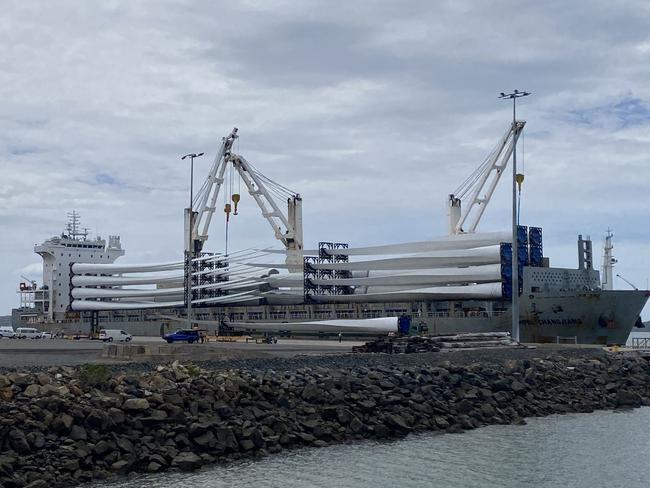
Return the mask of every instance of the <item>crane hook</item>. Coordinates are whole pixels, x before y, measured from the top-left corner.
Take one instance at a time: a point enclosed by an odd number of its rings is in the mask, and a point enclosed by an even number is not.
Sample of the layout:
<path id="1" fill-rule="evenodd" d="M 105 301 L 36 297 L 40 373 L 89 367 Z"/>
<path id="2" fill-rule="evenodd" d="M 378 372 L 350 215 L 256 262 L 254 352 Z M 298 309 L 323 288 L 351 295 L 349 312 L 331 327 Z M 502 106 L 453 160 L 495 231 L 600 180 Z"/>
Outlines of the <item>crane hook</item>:
<path id="1" fill-rule="evenodd" d="M 226 203 L 224 207 L 224 211 L 226 214 L 226 222 L 229 222 L 229 219 L 231 211 L 231 205 L 230 203 Z"/>
<path id="2" fill-rule="evenodd" d="M 231 198 L 234 203 L 234 215 L 238 215 L 238 204 L 240 200 L 240 194 L 236 193 L 234 193 Z"/>
<path id="3" fill-rule="evenodd" d="M 518 191 L 521 192 L 522 182 L 523 184 L 524 179 L 524 175 L 525 174 L 517 173 L 515 177 L 516 182 L 518 186 Z"/>

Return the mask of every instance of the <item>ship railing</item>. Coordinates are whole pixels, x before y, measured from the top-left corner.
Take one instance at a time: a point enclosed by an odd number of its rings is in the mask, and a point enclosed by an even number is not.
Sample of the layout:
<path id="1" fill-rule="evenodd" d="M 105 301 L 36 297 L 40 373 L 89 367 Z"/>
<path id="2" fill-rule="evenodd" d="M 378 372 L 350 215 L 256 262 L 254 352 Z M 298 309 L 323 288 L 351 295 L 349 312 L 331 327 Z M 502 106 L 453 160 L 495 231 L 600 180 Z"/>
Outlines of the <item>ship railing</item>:
<path id="1" fill-rule="evenodd" d="M 578 344 L 578 340 L 577 336 L 556 336 L 556 344 Z"/>
<path id="2" fill-rule="evenodd" d="M 650 350 L 650 338 L 648 337 L 635 337 L 631 339 L 631 348 L 633 349 L 644 350 Z"/>
<path id="3" fill-rule="evenodd" d="M 453 317 L 458 318 L 473 317 L 471 318 L 485 318 L 501 316 L 509 312 L 500 310 L 498 311 L 479 311 L 471 310 L 466 312 L 462 311 L 456 311 L 451 314 L 445 311 L 435 312 L 428 312 L 427 315 L 428 317 L 441 318 Z"/>

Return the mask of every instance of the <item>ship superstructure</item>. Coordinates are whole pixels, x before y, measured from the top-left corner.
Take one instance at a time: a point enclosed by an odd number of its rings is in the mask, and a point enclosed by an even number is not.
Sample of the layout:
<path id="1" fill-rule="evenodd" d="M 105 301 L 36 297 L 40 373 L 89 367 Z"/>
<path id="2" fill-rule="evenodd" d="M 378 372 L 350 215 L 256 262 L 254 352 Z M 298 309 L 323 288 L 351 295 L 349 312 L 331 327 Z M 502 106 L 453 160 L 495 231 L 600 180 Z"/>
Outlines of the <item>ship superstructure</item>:
<path id="1" fill-rule="evenodd" d="M 70 268 L 72 263 L 98 263 L 111 264 L 126 253 L 121 247 L 120 236 L 110 235 L 107 243 L 100 235 L 90 239 L 88 229 L 81 226 L 79 213 L 74 211 L 68 214 L 68 222 L 63 232 L 58 236 L 51 237 L 40 244 L 35 245 L 34 251 L 42 257 L 43 263 L 42 286 L 38 288 L 35 282 L 29 283 L 21 283 L 18 291 L 21 297 L 21 305 L 23 322 L 54 322 L 62 319 L 69 310 L 70 301 Z"/>

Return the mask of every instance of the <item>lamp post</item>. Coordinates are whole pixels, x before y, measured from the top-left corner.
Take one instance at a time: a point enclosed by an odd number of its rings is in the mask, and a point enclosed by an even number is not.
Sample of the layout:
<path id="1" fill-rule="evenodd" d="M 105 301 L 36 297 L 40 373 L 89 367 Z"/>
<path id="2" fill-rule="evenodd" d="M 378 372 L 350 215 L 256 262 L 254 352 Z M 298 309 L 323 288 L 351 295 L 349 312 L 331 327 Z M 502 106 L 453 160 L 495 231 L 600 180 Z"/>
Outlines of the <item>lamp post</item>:
<path id="1" fill-rule="evenodd" d="M 187 301 L 187 328 L 192 329 L 192 321 L 191 317 L 192 311 L 192 262 L 194 255 L 194 248 L 192 240 L 192 232 L 194 216 L 193 211 L 193 159 L 204 155 L 203 151 L 201 153 L 193 153 L 187 154 L 181 157 L 182 161 L 189 157 L 191 161 L 190 188 L 189 213 L 187 244 L 188 264 L 186 275 L 187 285 L 186 297 Z"/>
<path id="2" fill-rule="evenodd" d="M 516 109 L 516 99 L 530 95 L 529 92 L 515 90 L 508 94 L 500 92 L 499 99 L 512 100 L 513 104 L 513 120 L 512 124 L 513 138 L 513 149 L 512 156 L 513 162 L 512 166 L 513 170 L 512 185 L 512 290 L 512 337 L 514 341 L 519 342 L 520 337 L 519 322 L 519 281 L 518 270 L 519 266 L 518 259 L 518 229 L 517 206 L 517 174 L 516 151 L 516 145 L 518 136 L 517 132 Z"/>

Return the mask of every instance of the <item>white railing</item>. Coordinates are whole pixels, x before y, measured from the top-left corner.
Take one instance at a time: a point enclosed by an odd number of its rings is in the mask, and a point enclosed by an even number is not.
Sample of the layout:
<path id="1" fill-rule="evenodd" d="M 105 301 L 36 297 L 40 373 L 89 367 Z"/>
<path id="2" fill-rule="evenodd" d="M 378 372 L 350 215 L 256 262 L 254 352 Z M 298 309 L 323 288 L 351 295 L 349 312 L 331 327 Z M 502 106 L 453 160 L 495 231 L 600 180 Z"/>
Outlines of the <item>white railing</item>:
<path id="1" fill-rule="evenodd" d="M 631 346 L 633 349 L 646 350 L 650 350 L 650 337 L 633 337 L 635 338 L 631 338 Z"/>
<path id="2" fill-rule="evenodd" d="M 578 344 L 577 337 L 578 336 L 556 336 L 556 344 Z"/>

